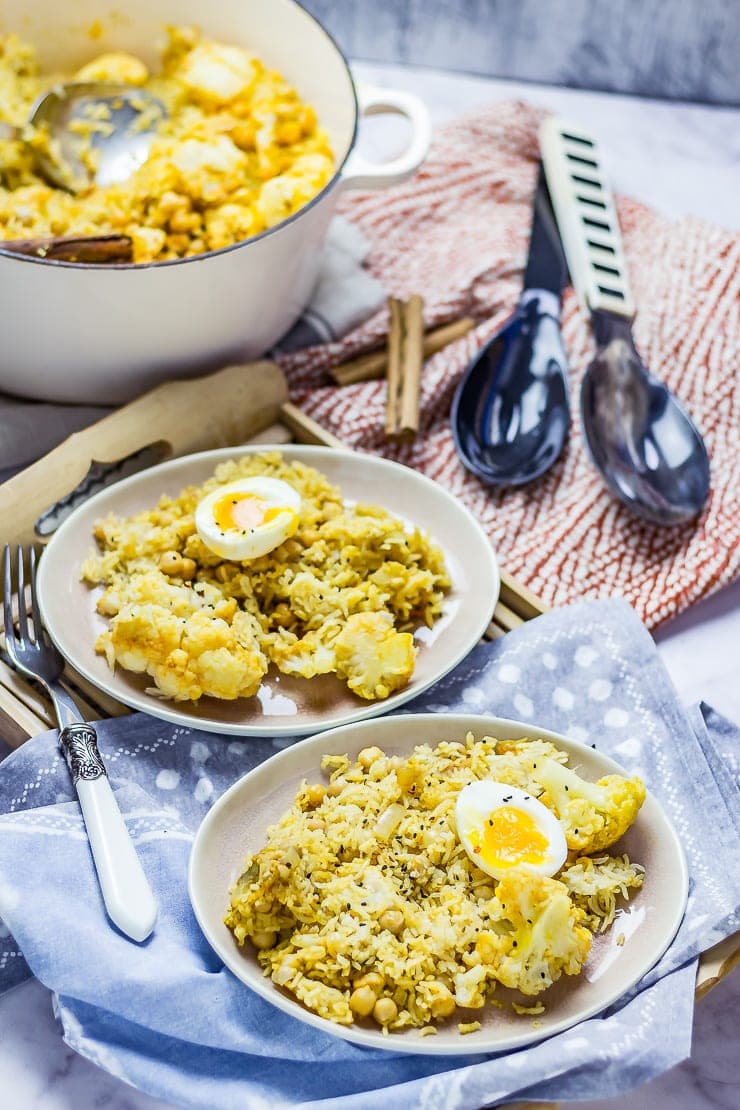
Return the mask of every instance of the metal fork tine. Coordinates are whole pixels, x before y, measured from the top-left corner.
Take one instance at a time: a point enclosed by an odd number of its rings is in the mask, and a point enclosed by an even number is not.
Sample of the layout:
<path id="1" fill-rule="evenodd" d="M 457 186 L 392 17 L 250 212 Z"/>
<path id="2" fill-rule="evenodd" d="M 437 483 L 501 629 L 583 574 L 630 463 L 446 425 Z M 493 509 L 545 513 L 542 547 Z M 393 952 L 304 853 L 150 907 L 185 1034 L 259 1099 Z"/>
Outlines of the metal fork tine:
<path id="1" fill-rule="evenodd" d="M 13 623 L 12 602 L 12 583 L 11 550 L 9 545 L 5 545 L 3 561 L 3 605 L 4 627 L 7 652 L 11 654 L 15 639 L 15 635 Z"/>
<path id="2" fill-rule="evenodd" d="M 22 645 L 29 643 L 29 635 L 25 595 L 25 583 L 24 550 L 20 544 L 17 553 L 17 588 L 18 610 L 18 625 L 19 639 Z"/>
<path id="3" fill-rule="evenodd" d="M 31 606 L 34 634 L 34 638 L 37 643 L 43 643 L 44 641 L 42 621 L 38 604 L 36 585 L 37 559 L 37 552 L 35 546 L 31 546 L 29 558 L 30 564 L 30 576 Z"/>

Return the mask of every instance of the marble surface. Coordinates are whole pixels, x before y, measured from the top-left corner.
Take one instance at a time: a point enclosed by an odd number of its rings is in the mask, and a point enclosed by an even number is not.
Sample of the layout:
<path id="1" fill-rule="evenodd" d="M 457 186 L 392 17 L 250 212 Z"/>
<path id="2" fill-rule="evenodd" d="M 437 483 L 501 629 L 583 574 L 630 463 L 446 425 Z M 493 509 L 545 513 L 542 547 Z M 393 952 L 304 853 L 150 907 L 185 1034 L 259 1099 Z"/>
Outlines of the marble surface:
<path id="1" fill-rule="evenodd" d="M 737 198 L 740 181 L 740 111 L 653 102 L 622 97 L 439 74 L 429 71 L 357 64 L 357 76 L 374 83 L 413 90 L 425 97 L 437 122 L 486 102 L 515 95 L 553 109 L 597 131 L 608 153 L 614 185 L 674 216 L 698 215 L 729 226 L 740 227 Z M 164 1104 L 132 1090 L 73 1053 L 63 1044 L 53 1018 L 49 992 L 37 982 L 28 982 L 0 999 L 0 1106 L 21 1110 L 154 1110 Z M 584 1110 L 733 1110 L 740 1105 L 740 1057 L 737 1050 L 737 1030 L 740 1025 L 740 974 L 733 975 L 697 1006 L 692 1057 L 659 1079 L 623 1098 L 577 1103 Z M 740 583 L 714 596 L 664 627 L 657 635 L 658 645 L 683 702 L 704 698 L 726 715 L 740 721 L 740 685 L 737 681 L 737 660 L 740 655 Z M 366 143 L 378 149 L 398 143 L 398 135 L 390 127 L 366 137 Z"/>

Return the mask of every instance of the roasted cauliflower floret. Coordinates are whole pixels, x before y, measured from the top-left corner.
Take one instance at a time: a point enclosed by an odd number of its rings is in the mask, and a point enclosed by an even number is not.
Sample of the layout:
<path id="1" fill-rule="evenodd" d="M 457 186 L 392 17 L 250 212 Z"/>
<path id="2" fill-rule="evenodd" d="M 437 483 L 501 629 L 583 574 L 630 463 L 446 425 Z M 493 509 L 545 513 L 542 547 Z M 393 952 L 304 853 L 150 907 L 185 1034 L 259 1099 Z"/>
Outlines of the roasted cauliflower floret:
<path id="1" fill-rule="evenodd" d="M 646 795 L 645 786 L 639 778 L 628 779 L 618 775 L 608 775 L 593 783 L 585 781 L 574 771 L 551 759 L 538 759 L 534 778 L 545 790 L 539 799 L 555 812 L 564 830 L 569 850 L 585 854 L 602 851 L 617 841 L 633 824 Z"/>
<path id="2" fill-rule="evenodd" d="M 251 614 L 237 609 L 235 599 L 222 599 L 215 604 L 205 600 L 217 592 L 204 590 L 199 592 L 171 583 L 159 572 L 142 575 L 138 585 L 141 596 L 153 600 L 128 599 L 111 620 L 109 628 L 98 640 L 97 648 L 106 654 L 112 668 L 116 662 L 132 672 L 149 674 L 154 680 L 160 693 L 176 700 L 196 700 L 205 694 L 228 700 L 251 696 L 256 692 L 267 669 L 267 660 L 258 645 L 259 624 Z"/>
<path id="3" fill-rule="evenodd" d="M 392 616 L 386 612 L 354 614 L 348 618 L 334 643 L 338 676 L 346 680 L 348 687 L 361 697 L 369 700 L 386 698 L 395 690 L 405 685 L 413 673 L 415 657 L 415 651 L 412 634 L 395 632 Z"/>
<path id="4" fill-rule="evenodd" d="M 510 925 L 510 933 L 501 940 L 501 951 L 496 960 L 496 977 L 503 985 L 520 990 L 524 995 L 536 995 L 550 987 L 562 974 L 577 975 L 587 959 L 591 945 L 591 934 L 581 923 L 581 911 L 572 905 L 567 888 L 559 881 L 514 870 L 498 883 L 492 905 L 492 917 L 501 925 Z"/>
<path id="5" fill-rule="evenodd" d="M 223 105 L 244 94 L 254 82 L 261 68 L 260 63 L 253 56 L 240 47 L 207 41 L 198 44 L 188 52 L 179 67 L 178 77 L 194 96 L 211 105 Z"/>
<path id="6" fill-rule="evenodd" d="M 111 52 L 100 55 L 82 67 L 74 76 L 74 81 L 83 83 L 90 82 L 107 82 L 143 86 L 149 78 L 149 72 L 145 64 L 138 58 L 128 53 L 122 52 Z"/>

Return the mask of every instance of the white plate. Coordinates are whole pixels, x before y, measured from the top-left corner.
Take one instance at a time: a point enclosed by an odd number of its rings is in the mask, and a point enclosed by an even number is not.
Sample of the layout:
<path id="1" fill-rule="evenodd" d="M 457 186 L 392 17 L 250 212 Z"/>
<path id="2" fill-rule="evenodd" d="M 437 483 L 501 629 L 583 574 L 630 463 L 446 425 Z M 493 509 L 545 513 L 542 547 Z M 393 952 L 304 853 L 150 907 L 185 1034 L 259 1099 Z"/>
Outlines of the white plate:
<path id="1" fill-rule="evenodd" d="M 291 805 L 302 779 L 321 781 L 320 761 L 324 754 L 348 754 L 354 758 L 363 747 L 376 744 L 389 754 L 408 755 L 417 744 L 464 738 L 466 732 L 504 739 L 539 736 L 551 740 L 570 755 L 570 766 L 588 780 L 626 771 L 597 751 L 536 726 L 493 717 L 458 715 L 400 715 L 333 729 L 277 754 L 235 783 L 212 807 L 198 830 L 191 853 L 189 869 L 189 892 L 194 911 L 203 933 L 221 960 L 243 983 L 286 1013 L 330 1034 L 370 1047 L 418 1054 L 457 1055 L 508 1051 L 544 1039 L 601 1011 L 619 998 L 655 964 L 673 939 L 683 916 L 688 892 L 688 872 L 679 838 L 656 799 L 649 792 L 633 827 L 610 852 L 628 852 L 630 859 L 646 867 L 644 883 L 605 935 L 595 937 L 587 963 L 578 977 L 565 976 L 543 995 L 547 1010 L 538 1017 L 539 1027 L 533 1028 L 532 1017 L 489 1006 L 455 1015 L 433 1036 L 422 1038 L 416 1029 L 386 1036 L 368 1024 L 342 1026 L 317 1016 L 265 977 L 250 944 L 240 948 L 223 921 L 228 905 L 228 889 L 242 872 L 246 856 L 264 846 L 266 829 Z M 481 1030 L 462 1037 L 456 1027 L 460 1021 L 481 1020 Z M 625 943 L 616 944 L 621 933 Z"/>
<path id="2" fill-rule="evenodd" d="M 496 557 L 485 534 L 467 510 L 437 484 L 408 468 L 380 458 L 323 447 L 300 445 L 260 446 L 211 451 L 172 460 L 122 481 L 96 495 L 78 509 L 60 527 L 41 557 L 38 578 L 39 603 L 50 637 L 73 667 L 93 684 L 129 706 L 174 723 L 232 735 L 297 735 L 382 714 L 415 697 L 452 669 L 475 646 L 490 621 L 499 593 L 500 582 Z M 176 496 L 185 486 L 204 483 L 221 461 L 278 449 L 287 461 L 298 460 L 319 470 L 340 489 L 345 500 L 371 502 L 426 530 L 443 550 L 453 587 L 446 599 L 443 614 L 432 629 L 417 632 L 419 651 L 410 684 L 384 701 L 368 702 L 356 696 L 332 674 L 308 680 L 281 675 L 271 668 L 256 696 L 229 702 L 209 697 L 194 703 L 171 702 L 146 692 L 153 682 L 148 676 L 109 668 L 104 657 L 95 653 L 94 642 L 107 623 L 94 609 L 99 593 L 79 580 L 80 567 L 94 546 L 93 525 L 109 512 L 123 517 L 156 505 L 161 495 Z"/>

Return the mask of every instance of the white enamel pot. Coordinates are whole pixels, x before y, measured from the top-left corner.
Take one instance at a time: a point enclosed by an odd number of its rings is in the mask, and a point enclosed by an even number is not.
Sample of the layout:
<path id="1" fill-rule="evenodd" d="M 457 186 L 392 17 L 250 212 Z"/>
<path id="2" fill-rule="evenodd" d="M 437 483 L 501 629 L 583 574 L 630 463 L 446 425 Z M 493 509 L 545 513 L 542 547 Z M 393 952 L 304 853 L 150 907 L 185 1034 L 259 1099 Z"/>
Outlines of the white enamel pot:
<path id="1" fill-rule="evenodd" d="M 37 47 L 44 70 L 71 70 L 98 52 L 127 49 L 155 66 L 168 24 L 194 24 L 207 36 L 248 47 L 268 65 L 281 71 L 314 108 L 329 134 L 338 167 L 333 178 L 315 199 L 285 222 L 241 244 L 185 260 L 144 265 L 91 266 L 25 258 L 0 250 L 0 389 L 26 397 L 58 401 L 106 404 L 124 402 L 164 379 L 196 373 L 261 354 L 283 335 L 308 303 L 317 275 L 322 243 L 341 190 L 349 188 L 375 188 L 399 183 L 411 175 L 423 160 L 430 141 L 430 120 L 423 103 L 410 94 L 355 86 L 346 59 L 325 29 L 293 0 L 223 0 L 207 5 L 200 0 L 129 0 L 117 9 L 95 0 L 25 0 L 21 17 L 15 0 L 0 0 L 0 31 L 15 31 Z M 411 136 L 405 151 L 391 162 L 371 163 L 354 150 L 359 116 L 385 111 L 399 112 L 411 122 Z"/>

